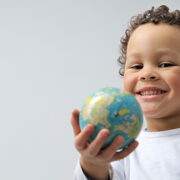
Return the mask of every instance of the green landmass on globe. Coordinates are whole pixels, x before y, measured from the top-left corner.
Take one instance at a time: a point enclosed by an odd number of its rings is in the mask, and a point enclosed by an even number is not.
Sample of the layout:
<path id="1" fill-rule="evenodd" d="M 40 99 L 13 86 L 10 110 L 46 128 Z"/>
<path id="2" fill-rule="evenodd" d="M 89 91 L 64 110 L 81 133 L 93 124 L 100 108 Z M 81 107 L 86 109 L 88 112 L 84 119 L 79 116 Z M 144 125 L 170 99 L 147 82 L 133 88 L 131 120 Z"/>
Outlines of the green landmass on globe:
<path id="1" fill-rule="evenodd" d="M 139 133 L 142 127 L 143 121 L 143 117 L 141 109 L 138 103 L 133 95 L 118 88 L 107 87 L 101 89 L 87 97 L 81 109 L 79 118 L 80 124 L 80 128 L 83 129 L 87 124 L 91 124 L 96 128 L 93 132 L 88 141 L 91 143 L 95 138 L 100 130 L 104 128 L 108 129 L 110 132 L 110 136 L 104 144 L 102 148 L 107 147 L 113 140 L 117 135 L 123 136 L 124 140 L 123 144 L 117 149 L 121 149 L 126 147 L 135 140 Z"/>

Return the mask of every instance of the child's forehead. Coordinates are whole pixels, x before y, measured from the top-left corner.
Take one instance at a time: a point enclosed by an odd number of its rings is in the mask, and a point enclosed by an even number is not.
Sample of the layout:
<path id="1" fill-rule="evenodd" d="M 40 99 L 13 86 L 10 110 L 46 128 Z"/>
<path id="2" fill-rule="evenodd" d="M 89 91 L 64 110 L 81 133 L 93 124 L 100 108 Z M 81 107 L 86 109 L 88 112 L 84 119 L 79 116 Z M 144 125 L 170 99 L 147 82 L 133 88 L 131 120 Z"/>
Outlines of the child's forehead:
<path id="1" fill-rule="evenodd" d="M 178 46 L 179 49 L 180 47 L 180 28 L 177 26 L 165 24 L 160 24 L 156 25 L 152 24 L 149 23 L 149 24 L 142 25 L 137 28 L 132 34 L 130 37 L 127 48 L 127 51 L 132 45 L 133 47 L 134 48 L 139 47 L 144 48 L 147 46 L 157 47 L 162 46 L 161 48 L 167 48 L 172 47 L 176 48 Z"/>
<path id="2" fill-rule="evenodd" d="M 161 34 L 165 32 L 174 32 L 170 35 L 174 36 L 172 35 L 177 35 L 173 33 L 175 32 L 176 33 L 180 33 L 180 24 L 179 26 L 177 25 L 172 25 L 164 23 L 156 24 L 150 23 L 146 23 L 148 24 L 139 25 L 141 26 L 137 27 L 131 35 L 130 38 L 133 36 L 137 36 L 141 37 L 144 34 L 149 34 L 150 32 L 154 32 L 158 34 Z"/>
<path id="3" fill-rule="evenodd" d="M 180 28 L 176 26 L 164 24 L 155 25 L 153 24 L 144 24 L 146 25 L 142 25 L 135 30 L 132 34 L 129 40 L 127 48 L 127 52 L 126 57 L 135 57 L 137 58 L 141 56 L 156 55 L 161 55 L 180 56 Z"/>

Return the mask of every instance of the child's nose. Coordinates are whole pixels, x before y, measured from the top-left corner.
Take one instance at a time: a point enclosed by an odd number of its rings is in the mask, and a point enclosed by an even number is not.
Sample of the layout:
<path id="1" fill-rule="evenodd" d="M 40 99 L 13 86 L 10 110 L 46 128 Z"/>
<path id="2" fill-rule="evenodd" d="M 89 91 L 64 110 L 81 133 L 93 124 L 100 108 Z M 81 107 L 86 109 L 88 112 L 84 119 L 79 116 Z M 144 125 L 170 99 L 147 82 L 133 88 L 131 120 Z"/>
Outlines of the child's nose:
<path id="1" fill-rule="evenodd" d="M 153 80 L 154 81 L 159 79 L 159 77 L 158 73 L 157 73 L 154 71 L 148 70 L 144 70 L 140 76 L 140 80 L 147 80 L 148 81 Z"/>

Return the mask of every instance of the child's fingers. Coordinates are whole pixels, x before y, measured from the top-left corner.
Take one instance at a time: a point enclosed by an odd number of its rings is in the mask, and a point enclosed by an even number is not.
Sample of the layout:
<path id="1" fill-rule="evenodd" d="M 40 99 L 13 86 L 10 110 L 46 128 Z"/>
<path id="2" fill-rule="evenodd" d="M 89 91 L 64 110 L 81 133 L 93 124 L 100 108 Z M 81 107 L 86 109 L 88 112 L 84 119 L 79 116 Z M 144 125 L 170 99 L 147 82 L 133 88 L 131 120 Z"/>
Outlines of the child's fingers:
<path id="1" fill-rule="evenodd" d="M 106 141 L 109 135 L 109 131 L 106 129 L 102 129 L 98 134 L 96 138 L 92 141 L 88 148 L 88 151 L 89 155 L 94 156 L 96 156 L 100 151 L 104 142 Z"/>
<path id="2" fill-rule="evenodd" d="M 79 134 L 81 131 L 79 124 L 79 111 L 77 109 L 73 109 L 71 115 L 71 124 L 73 128 L 73 131 L 75 136 Z"/>
<path id="3" fill-rule="evenodd" d="M 92 133 L 94 129 L 94 128 L 93 126 L 89 124 L 90 125 L 88 125 L 81 131 L 82 132 L 78 134 L 75 139 L 75 145 L 78 150 L 81 151 L 85 148 L 86 148 L 87 144 L 87 141 L 89 137 Z"/>
<path id="4" fill-rule="evenodd" d="M 138 145 L 138 143 L 139 142 L 135 141 L 131 143 L 128 147 L 124 149 L 120 152 L 116 152 L 113 158 L 112 157 L 112 161 L 113 161 L 125 158 L 127 156 L 132 152 L 135 150 Z"/>
<path id="5" fill-rule="evenodd" d="M 113 141 L 107 148 L 103 150 L 100 156 L 105 159 L 107 160 L 111 160 L 111 159 L 114 155 L 115 154 L 117 149 L 119 148 L 117 147 L 121 147 L 120 146 L 123 142 L 124 140 L 122 136 L 117 136 Z"/>

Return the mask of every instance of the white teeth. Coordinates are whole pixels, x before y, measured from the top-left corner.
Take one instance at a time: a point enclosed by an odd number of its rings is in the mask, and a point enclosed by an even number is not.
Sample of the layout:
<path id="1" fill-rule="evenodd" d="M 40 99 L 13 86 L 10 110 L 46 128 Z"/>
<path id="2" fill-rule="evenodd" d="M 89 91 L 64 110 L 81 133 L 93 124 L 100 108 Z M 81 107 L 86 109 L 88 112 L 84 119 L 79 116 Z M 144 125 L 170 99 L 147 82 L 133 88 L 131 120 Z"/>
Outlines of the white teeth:
<path id="1" fill-rule="evenodd" d="M 164 93 L 164 91 L 160 90 L 152 90 L 148 91 L 144 91 L 139 93 L 144 96 L 149 95 L 155 95 Z"/>

